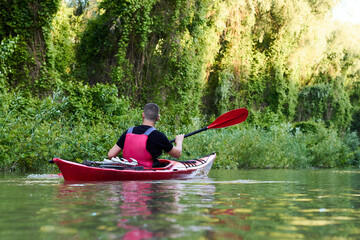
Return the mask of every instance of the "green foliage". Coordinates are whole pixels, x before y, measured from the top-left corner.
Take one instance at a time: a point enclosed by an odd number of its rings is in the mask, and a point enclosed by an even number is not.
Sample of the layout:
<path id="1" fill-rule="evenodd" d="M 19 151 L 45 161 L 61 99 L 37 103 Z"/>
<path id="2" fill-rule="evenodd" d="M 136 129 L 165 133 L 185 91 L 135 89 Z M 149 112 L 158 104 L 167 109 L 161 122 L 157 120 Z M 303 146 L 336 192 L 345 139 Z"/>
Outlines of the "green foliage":
<path id="1" fill-rule="evenodd" d="M 319 128 L 321 124 L 311 121 L 308 121 L 304 122 L 297 122 L 294 124 L 293 125 L 292 133 L 295 134 L 295 132 L 299 130 L 304 133 L 317 133 L 318 129 Z"/>
<path id="2" fill-rule="evenodd" d="M 214 167 L 223 168 L 308 168 L 312 167 L 321 168 L 359 166 L 359 139 L 355 133 L 347 133 L 344 137 L 339 136 L 337 132 L 332 129 L 328 129 L 319 123 L 307 125 L 309 131 L 305 132 L 304 123 L 301 127 L 284 124 L 274 125 L 266 129 L 261 128 L 251 125 L 247 125 L 240 127 L 232 127 L 227 129 L 208 131 L 202 135 L 186 139 L 184 145 L 186 158 L 208 154 L 209 148 L 218 154 L 217 160 Z M 311 125 L 316 125 L 316 132 L 312 132 Z"/>
<path id="3" fill-rule="evenodd" d="M 313 115 L 319 115 L 322 120 L 324 116 L 330 118 L 325 120 L 331 122 L 341 129 L 345 129 L 349 124 L 351 108 L 346 84 L 355 80 L 349 71 L 353 73 L 357 71 L 355 67 L 358 46 L 348 43 L 353 36 L 346 37 L 346 45 L 340 42 L 350 31 L 358 32 L 360 29 L 348 29 L 346 33 L 336 26 L 332 29 L 327 27 L 330 20 L 326 16 L 326 11 L 330 11 L 335 2 L 330 0 L 328 1 L 259 1 L 243 3 L 228 2 L 227 19 L 226 29 L 221 36 L 220 41 L 221 46 L 217 59 L 210 72 L 207 91 L 209 95 L 204 98 L 207 104 L 216 109 L 215 113 L 220 113 L 238 106 L 247 106 L 253 114 L 250 118 L 252 122 L 263 124 L 263 116 L 273 112 L 277 119 L 292 121 L 296 116 L 299 121 L 299 115 L 304 115 L 304 105 L 316 108 L 312 105 L 316 100 L 306 99 L 304 104 L 304 97 L 307 88 L 318 88 L 317 84 L 328 84 L 331 89 L 330 99 L 326 100 L 330 111 L 313 111 Z M 333 80 L 324 82 L 316 80 L 328 76 Z M 311 81 L 311 85 L 306 85 Z"/>
<path id="4" fill-rule="evenodd" d="M 0 77 L 2 80 L 2 85 L 5 85 L 9 88 L 23 87 L 27 89 L 31 82 L 29 76 L 31 74 L 31 70 L 29 66 L 33 64 L 33 62 L 30 56 L 26 50 L 26 44 L 24 41 L 24 39 L 18 36 L 14 37 L 9 36 L 4 38 L 1 42 L 1 73 Z"/>
<path id="5" fill-rule="evenodd" d="M 343 167 L 346 165 L 342 164 L 343 157 L 344 145 L 336 131 L 322 127 L 322 128 L 318 129 L 316 134 L 312 134 L 307 142 L 307 147 L 312 156 L 311 166 L 323 168 L 338 167 Z"/>
<path id="6" fill-rule="evenodd" d="M 192 116 L 199 117 L 199 103 L 201 98 L 202 86 L 204 82 L 206 64 L 211 62 L 216 52 L 217 45 L 212 43 L 213 39 L 216 35 L 216 27 L 213 22 L 217 12 L 209 14 L 217 4 L 206 1 L 197 1 L 193 2 L 183 1 L 120 1 L 102 1 L 100 5 L 102 13 L 90 23 L 85 31 L 78 49 L 79 69 L 78 74 L 91 84 L 98 82 L 115 83 L 119 89 L 121 94 L 127 95 L 132 99 L 136 99 L 140 106 L 149 101 L 157 102 L 162 108 L 175 114 L 172 118 L 172 122 L 192 123 Z"/>
<path id="7" fill-rule="evenodd" d="M 54 17 L 51 26 L 51 32 L 47 41 L 47 63 L 48 69 L 52 71 L 52 77 L 65 81 L 71 78 L 71 72 L 73 71 L 75 63 L 75 46 L 78 40 L 78 36 L 81 31 L 82 23 L 82 19 L 78 17 L 73 14 L 73 9 L 66 6 L 64 1 L 60 6 L 59 10 Z"/>
<path id="8" fill-rule="evenodd" d="M 352 121 L 351 128 L 349 128 L 353 131 L 356 131 L 360 137 L 360 110 L 358 110 L 354 112 L 352 117 Z"/>
<path id="9" fill-rule="evenodd" d="M 24 1 L 10 0 L 5 0 L 0 2 L 0 39 L 10 38 L 11 39 L 15 37 L 18 39 L 15 50 L 7 59 L 6 66 L 9 70 L 6 77 L 6 80 L 11 88 L 19 88 L 26 91 L 40 94 L 46 91 L 51 87 L 52 81 L 51 69 L 46 66 L 47 60 L 46 54 L 47 54 L 48 37 L 50 33 L 51 24 L 53 16 L 57 12 L 60 0 L 47 0 L 40 1 L 28 0 Z"/>
<path id="10" fill-rule="evenodd" d="M 107 119 L 107 122 L 116 124 L 120 121 L 125 123 L 127 118 L 128 111 L 130 110 L 129 101 L 124 97 L 119 97 L 117 88 L 113 85 L 112 86 L 99 84 L 92 87 L 81 84 L 74 84 L 70 83 L 63 86 L 60 93 L 56 95 L 54 101 L 58 101 L 62 104 L 59 105 L 60 109 L 54 109 L 54 111 L 63 114 L 76 123 L 80 121 L 86 123 L 93 124 L 105 118 Z"/>
<path id="11" fill-rule="evenodd" d="M 344 135 L 345 151 L 345 155 L 343 159 L 342 164 L 345 166 L 350 165 L 359 167 L 360 165 L 360 140 L 358 136 L 355 132 L 346 132 L 345 137 Z"/>
<path id="12" fill-rule="evenodd" d="M 74 84 L 61 87 L 53 95 L 41 100 L 36 98 L 25 97 L 19 93 L 8 93 L 1 96 L 2 108 L 0 112 L 0 148 L 0 168 L 12 170 L 28 170 L 43 169 L 47 167 L 47 161 L 56 156 L 73 160 L 86 158 L 99 159 L 105 156 L 107 152 L 126 128 L 134 124 L 140 124 L 141 112 L 137 109 L 130 109 L 130 104 L 128 100 L 117 97 L 117 90 L 115 86 L 97 85 L 92 88 L 83 84 L 78 85 Z"/>
<path id="13" fill-rule="evenodd" d="M 347 93 L 341 85 L 339 87 L 339 80 L 338 80 L 333 82 L 337 84 L 319 84 L 311 86 L 306 87 L 299 93 L 299 97 L 298 114 L 297 119 L 300 121 L 306 121 L 310 119 L 315 120 L 323 119 L 328 125 L 333 124 L 340 129 L 348 126 L 351 120 L 351 109 L 352 107 Z"/>
<path id="14" fill-rule="evenodd" d="M 120 98 L 116 94 L 117 90 L 115 86 L 108 86 L 99 84 L 93 87 L 80 84 L 69 84 L 58 89 L 53 95 L 41 100 L 24 96 L 19 93 L 7 93 L 1 96 L 2 108 L 0 112 L 0 163 L 1 169 L 14 170 L 21 170 L 52 169 L 46 162 L 55 156 L 76 161 L 102 159 L 123 131 L 130 126 L 140 124 L 141 118 L 141 109 L 132 109 L 128 100 Z M 184 143 L 184 154 L 181 159 L 186 159 L 205 155 L 212 151 L 217 152 L 218 157 L 214 168 L 300 168 L 317 167 L 321 168 L 359 166 L 360 154 L 359 145 L 360 141 L 357 134 L 349 132 L 341 136 L 333 129 L 326 128 L 322 123 L 305 122 L 295 124 L 278 124 L 274 123 L 265 128 L 261 128 L 247 123 L 224 129 L 215 129 L 186 139 Z M 162 119 L 157 127 L 170 137 L 174 135 L 171 122 L 167 122 Z M 191 131 L 199 126 L 185 127 L 177 129 L 183 132 Z"/>
<path id="15" fill-rule="evenodd" d="M 5 38 L 1 40 L 0 47 L 0 89 L 1 93 L 7 90 L 7 84 L 6 80 L 8 76 L 13 70 L 7 63 L 8 63 L 11 56 L 15 51 L 17 46 L 18 38 L 14 38 L 8 37 L 10 38 Z"/>
<path id="16" fill-rule="evenodd" d="M 121 131 L 131 125 L 140 124 L 141 108 L 146 102 L 156 102 L 161 106 L 162 118 L 158 126 L 169 135 L 196 130 L 226 111 L 245 106 L 250 113 L 246 126 L 209 132 L 186 141 L 186 158 L 215 151 L 219 153 L 218 167 L 274 168 L 309 167 L 342 167 L 359 165 L 358 136 L 350 131 L 360 132 L 359 128 L 360 30 L 360 26 L 335 23 L 328 17 L 335 0 L 310 1 L 302 0 L 293 1 L 273 0 L 252 1 L 164 0 L 89 0 L 83 1 L 5 0 L 0 2 L 0 111 L 0 167 L 10 169 L 35 169 L 55 155 L 70 159 L 99 158 L 114 142 Z"/>

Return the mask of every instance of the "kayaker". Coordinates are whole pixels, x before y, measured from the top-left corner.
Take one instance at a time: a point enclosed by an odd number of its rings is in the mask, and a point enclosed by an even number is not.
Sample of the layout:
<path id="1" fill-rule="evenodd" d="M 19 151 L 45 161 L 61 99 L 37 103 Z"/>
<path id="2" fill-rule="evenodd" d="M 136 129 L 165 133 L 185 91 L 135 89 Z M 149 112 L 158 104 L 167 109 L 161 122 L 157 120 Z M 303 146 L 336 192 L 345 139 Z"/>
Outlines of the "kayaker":
<path id="1" fill-rule="evenodd" d="M 114 146 L 109 150 L 108 155 L 109 159 L 117 156 L 122 151 L 123 158 L 130 160 L 130 158 L 136 159 L 140 165 L 148 167 L 163 167 L 158 158 L 162 153 L 164 151 L 175 158 L 179 158 L 182 153 L 182 146 L 184 138 L 183 134 L 175 136 L 175 146 L 172 145 L 165 134 L 155 129 L 155 125 L 160 117 L 158 104 L 153 103 L 147 103 L 142 114 L 143 122 L 141 126 L 132 127 L 125 131 Z"/>

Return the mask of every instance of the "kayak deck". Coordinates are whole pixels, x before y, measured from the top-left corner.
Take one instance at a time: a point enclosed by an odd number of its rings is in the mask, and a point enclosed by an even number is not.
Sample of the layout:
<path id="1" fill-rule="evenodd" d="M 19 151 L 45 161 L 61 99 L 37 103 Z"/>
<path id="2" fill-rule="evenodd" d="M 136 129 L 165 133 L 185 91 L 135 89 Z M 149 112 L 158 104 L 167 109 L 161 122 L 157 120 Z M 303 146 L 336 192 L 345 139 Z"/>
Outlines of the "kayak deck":
<path id="1" fill-rule="evenodd" d="M 117 181 L 140 180 L 157 180 L 180 179 L 184 179 L 207 175 L 211 169 L 216 156 L 215 152 L 202 158 L 184 161 L 176 161 L 164 159 L 159 159 L 160 162 L 168 164 L 162 168 L 148 168 L 140 166 L 128 166 L 120 164 L 100 164 L 96 162 L 86 161 L 82 164 L 69 161 L 57 158 L 52 159 L 54 163 L 56 163 L 66 181 Z"/>

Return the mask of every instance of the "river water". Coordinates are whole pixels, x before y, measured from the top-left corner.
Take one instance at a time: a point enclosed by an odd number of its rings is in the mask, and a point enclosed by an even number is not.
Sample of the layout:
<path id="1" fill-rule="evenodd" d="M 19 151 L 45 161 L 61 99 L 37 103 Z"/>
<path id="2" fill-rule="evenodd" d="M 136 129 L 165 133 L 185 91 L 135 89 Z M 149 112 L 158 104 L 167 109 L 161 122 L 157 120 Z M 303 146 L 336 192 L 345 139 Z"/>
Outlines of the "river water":
<path id="1" fill-rule="evenodd" d="M 351 170 L 212 170 L 207 178 L 190 180 L 121 182 L 65 183 L 62 178 L 51 174 L 0 174 L 0 239 L 129 239 L 133 240 L 140 239 L 360 239 L 360 171 Z"/>

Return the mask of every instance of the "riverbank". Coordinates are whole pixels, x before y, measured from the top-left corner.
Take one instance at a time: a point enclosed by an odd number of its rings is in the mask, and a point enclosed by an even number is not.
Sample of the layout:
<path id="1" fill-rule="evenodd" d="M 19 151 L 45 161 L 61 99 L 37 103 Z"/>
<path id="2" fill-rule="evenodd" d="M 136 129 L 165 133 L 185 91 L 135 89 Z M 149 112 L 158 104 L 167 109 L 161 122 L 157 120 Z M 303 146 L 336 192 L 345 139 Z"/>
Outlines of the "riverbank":
<path id="1" fill-rule="evenodd" d="M 190 155 L 198 151 L 205 152 L 207 148 L 217 152 L 218 156 L 214 168 L 229 168 L 233 169 L 240 168 L 290 168 L 294 169 L 303 168 L 309 168 L 358 167 L 360 158 L 359 144 L 359 140 L 356 133 L 347 132 L 340 136 L 335 130 L 325 128 L 321 123 L 307 123 L 316 127 L 314 132 L 307 132 L 304 128 L 296 127 L 296 124 L 286 123 L 282 123 L 265 128 L 257 126 L 244 124 L 243 126 L 234 127 L 227 129 L 209 131 L 203 136 L 194 137 L 186 147 Z"/>
<path id="2" fill-rule="evenodd" d="M 65 94 L 63 89 L 44 99 L 32 98 L 13 93 L 5 93 L 0 97 L 3 104 L 0 113 L 0 169 L 7 171 L 32 171 L 36 170 L 47 171 L 55 170 L 54 166 L 47 163 L 53 156 L 80 162 L 85 159 L 98 160 L 103 159 L 125 129 L 133 125 L 141 124 L 141 109 L 131 108 L 129 101 L 124 98 L 118 98 L 115 87 L 100 85 L 86 90 L 79 88 Z M 194 158 L 206 155 L 215 151 L 218 155 L 214 168 L 232 169 L 241 168 L 308 168 L 359 167 L 360 155 L 359 146 L 360 140 L 355 132 L 339 132 L 319 122 L 285 123 L 276 123 L 265 127 L 246 122 L 224 129 L 212 129 L 203 133 L 187 138 L 184 143 L 184 153 L 180 160 Z M 172 118 L 164 113 L 157 127 L 171 139 L 177 134 L 191 132 L 207 125 L 204 120 L 199 120 L 190 126 L 171 126 Z M 169 157 L 164 153 L 163 158 Z"/>

